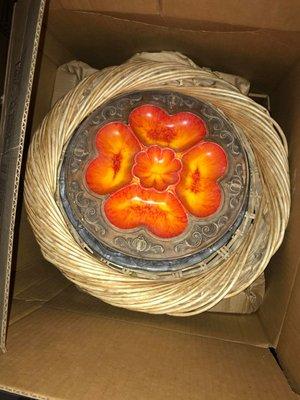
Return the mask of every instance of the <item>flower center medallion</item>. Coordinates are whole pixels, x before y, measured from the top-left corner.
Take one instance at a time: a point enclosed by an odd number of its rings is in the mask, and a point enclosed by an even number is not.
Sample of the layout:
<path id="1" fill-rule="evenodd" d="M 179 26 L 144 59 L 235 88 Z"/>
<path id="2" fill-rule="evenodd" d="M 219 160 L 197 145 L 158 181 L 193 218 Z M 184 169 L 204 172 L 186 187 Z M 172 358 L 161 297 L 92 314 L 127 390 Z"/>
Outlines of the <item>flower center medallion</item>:
<path id="1" fill-rule="evenodd" d="M 176 156 L 175 152 L 168 148 L 164 148 L 154 145 L 136 155 L 135 160 L 135 164 L 133 167 L 133 174 L 139 178 L 141 185 L 145 188 L 153 188 L 159 191 L 163 191 L 171 185 L 179 182 L 179 172 L 182 167 L 180 160 Z"/>
<path id="2" fill-rule="evenodd" d="M 60 174 L 60 195 L 65 213 L 80 237 L 95 254 L 105 258 L 110 262 L 135 269 L 170 271 L 177 270 L 182 264 L 192 265 L 208 256 L 212 247 L 217 248 L 226 242 L 239 225 L 246 205 L 248 174 L 247 159 L 234 128 L 221 113 L 211 106 L 185 95 L 167 92 L 151 92 L 145 91 L 122 96 L 100 107 L 85 120 L 70 140 Z"/>

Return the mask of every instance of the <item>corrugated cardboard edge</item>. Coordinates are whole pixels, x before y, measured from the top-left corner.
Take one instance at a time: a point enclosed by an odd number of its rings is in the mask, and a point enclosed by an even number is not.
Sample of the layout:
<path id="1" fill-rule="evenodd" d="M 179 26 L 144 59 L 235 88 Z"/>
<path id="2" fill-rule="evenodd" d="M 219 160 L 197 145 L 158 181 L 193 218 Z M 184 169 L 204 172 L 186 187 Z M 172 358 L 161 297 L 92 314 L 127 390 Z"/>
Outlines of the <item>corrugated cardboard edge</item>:
<path id="1" fill-rule="evenodd" d="M 5 271 L 6 273 L 4 284 L 3 305 L 1 327 L 0 348 L 4 353 L 6 350 L 5 346 L 8 314 L 8 306 L 10 282 L 12 257 L 13 252 L 14 230 L 17 206 L 20 177 L 22 161 L 24 141 L 29 108 L 33 81 L 40 37 L 46 0 L 40 0 L 33 43 L 27 89 L 21 121 L 21 127 L 19 141 L 19 146 L 17 158 L 17 172 L 15 176 L 14 188 L 12 196 L 12 210 L 9 222 L 9 235 L 7 239 L 7 250 Z M 22 4 L 17 3 L 14 12 L 13 25 L 16 21 L 15 17 L 18 7 L 22 7 Z M 11 41 L 9 51 L 9 56 L 11 56 L 13 51 L 13 44 Z"/>
<path id="2" fill-rule="evenodd" d="M 48 399 L 55 400 L 62 400 L 62 399 L 50 397 L 47 397 L 29 392 L 26 392 L 18 390 L 14 388 L 9 387 L 0 385 L 0 390 L 10 393 L 18 395 L 27 397 L 38 400 L 50 400 Z M 0 394 L 1 396 L 1 392 Z"/>

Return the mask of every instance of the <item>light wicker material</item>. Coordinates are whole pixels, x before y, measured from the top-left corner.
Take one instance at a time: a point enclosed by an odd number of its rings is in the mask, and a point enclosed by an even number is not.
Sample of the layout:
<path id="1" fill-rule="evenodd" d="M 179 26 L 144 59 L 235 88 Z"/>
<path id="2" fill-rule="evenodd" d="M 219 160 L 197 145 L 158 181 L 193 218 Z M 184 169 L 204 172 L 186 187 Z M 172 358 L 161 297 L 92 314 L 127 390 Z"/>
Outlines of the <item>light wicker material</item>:
<path id="1" fill-rule="evenodd" d="M 264 108 L 239 92 L 237 88 L 210 71 L 172 61 L 158 62 L 136 58 L 120 66 L 106 69 L 88 77 L 56 104 L 35 134 L 29 152 L 25 183 L 25 200 L 30 221 L 45 258 L 54 264 L 73 282 L 83 290 L 111 304 L 134 310 L 183 316 L 197 314 L 209 309 L 225 297 L 233 296 L 246 288 L 260 275 L 281 243 L 288 220 L 290 204 L 290 195 L 286 139 L 279 126 Z M 160 89 L 177 91 L 210 103 L 218 108 L 238 127 L 246 142 L 250 143 L 253 153 L 249 149 L 248 153 L 252 161 L 252 178 L 255 183 L 251 193 L 252 208 L 246 215 L 247 230 L 240 228 L 232 241 L 233 245 L 221 249 L 209 268 L 195 276 L 184 278 L 177 276 L 171 281 L 130 276 L 109 267 L 80 247 L 71 234 L 55 198 L 60 163 L 67 143 L 76 128 L 86 116 L 106 101 L 120 94 L 145 89 Z M 233 246 L 238 237 L 239 246 Z"/>

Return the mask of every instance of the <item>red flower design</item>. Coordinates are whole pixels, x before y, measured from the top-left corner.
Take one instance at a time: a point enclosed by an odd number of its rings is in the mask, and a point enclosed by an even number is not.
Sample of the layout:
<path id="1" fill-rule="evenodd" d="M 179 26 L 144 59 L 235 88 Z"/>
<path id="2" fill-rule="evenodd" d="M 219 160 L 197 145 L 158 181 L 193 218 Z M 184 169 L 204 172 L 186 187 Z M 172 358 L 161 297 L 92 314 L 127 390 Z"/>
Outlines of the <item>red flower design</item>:
<path id="1" fill-rule="evenodd" d="M 161 108 L 151 105 L 143 105 L 133 110 L 129 116 L 129 126 L 119 122 L 108 123 L 97 132 L 95 145 L 99 155 L 87 165 L 86 176 L 86 183 L 89 189 L 99 195 L 108 195 L 104 202 L 104 211 L 107 218 L 113 225 L 121 229 L 131 229 L 143 226 L 156 236 L 163 238 L 169 238 L 180 235 L 188 226 L 188 213 L 200 218 L 208 217 L 217 211 L 221 204 L 222 196 L 218 180 L 225 175 L 228 165 L 227 157 L 222 147 L 216 143 L 203 140 L 207 132 L 203 120 L 194 114 L 185 111 L 171 116 Z"/>

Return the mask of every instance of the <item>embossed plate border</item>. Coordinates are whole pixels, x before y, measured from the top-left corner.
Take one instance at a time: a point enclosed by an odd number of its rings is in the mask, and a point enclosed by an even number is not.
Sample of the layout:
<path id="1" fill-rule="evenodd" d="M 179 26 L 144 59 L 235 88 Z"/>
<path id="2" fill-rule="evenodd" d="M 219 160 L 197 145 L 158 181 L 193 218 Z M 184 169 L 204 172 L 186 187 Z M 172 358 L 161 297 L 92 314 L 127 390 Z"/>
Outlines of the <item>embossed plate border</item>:
<path id="1" fill-rule="evenodd" d="M 196 264 L 208 257 L 228 242 L 241 223 L 247 207 L 249 183 L 249 176 L 247 155 L 241 145 L 238 132 L 224 114 L 208 103 L 174 91 L 154 91 L 132 92 L 116 97 L 98 108 L 80 124 L 67 144 L 63 153 L 59 176 L 57 200 L 64 213 L 69 227 L 78 243 L 92 253 L 109 264 L 135 270 L 142 270 L 154 272 L 176 271 Z M 153 243 L 153 239 L 142 229 L 138 230 L 136 235 L 124 235 L 124 231 L 109 245 L 95 236 L 95 234 L 105 237 L 107 232 L 107 226 L 99 223 L 99 215 L 92 204 L 93 196 L 86 196 L 87 189 L 81 186 L 76 180 L 70 181 L 68 173 L 71 165 L 76 171 L 81 170 L 93 153 L 91 145 L 89 126 L 94 127 L 94 134 L 103 125 L 112 121 L 118 121 L 127 122 L 128 115 L 131 110 L 141 104 L 145 103 L 159 105 L 171 114 L 181 111 L 190 111 L 203 118 L 208 128 L 209 133 L 206 138 L 220 144 L 225 147 L 230 157 L 230 174 L 221 182 L 222 190 L 228 190 L 229 195 L 226 199 L 226 206 L 238 211 L 235 219 L 223 235 L 215 240 L 218 232 L 221 228 L 225 228 L 229 218 L 220 212 L 207 222 L 194 222 L 191 231 L 177 242 L 174 246 L 175 256 L 167 258 L 165 252 L 164 241 L 159 240 Z M 78 215 L 71 206 L 72 202 L 76 202 L 81 206 L 83 218 L 78 218 Z M 99 230 L 94 233 L 84 225 L 85 221 L 90 221 L 90 227 Z M 209 244 L 206 248 L 199 250 L 204 237 Z M 239 157 L 245 163 L 231 162 Z M 99 207 L 99 199 L 95 198 L 95 204 Z M 72 199 L 72 189 L 75 196 Z"/>

